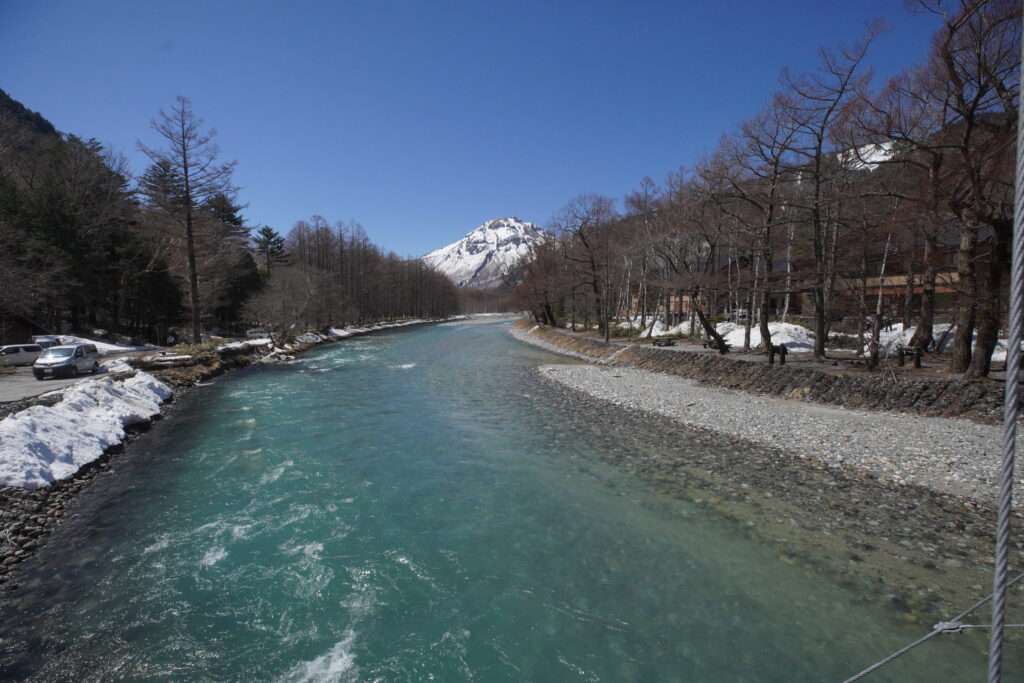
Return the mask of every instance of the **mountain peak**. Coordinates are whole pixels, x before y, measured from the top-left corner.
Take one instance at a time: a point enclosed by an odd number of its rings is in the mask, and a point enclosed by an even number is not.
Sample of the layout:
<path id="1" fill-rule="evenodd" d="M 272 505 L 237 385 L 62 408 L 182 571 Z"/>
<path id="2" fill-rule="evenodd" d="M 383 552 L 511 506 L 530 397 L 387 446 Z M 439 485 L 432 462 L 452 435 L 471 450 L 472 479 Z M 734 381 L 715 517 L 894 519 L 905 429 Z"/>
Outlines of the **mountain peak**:
<path id="1" fill-rule="evenodd" d="M 492 288 L 504 284 L 535 245 L 547 240 L 548 234 L 532 223 L 523 221 L 516 217 L 504 217 L 486 221 L 472 230 L 462 239 L 427 254 L 422 259 L 429 265 L 448 276 L 460 287 Z"/>

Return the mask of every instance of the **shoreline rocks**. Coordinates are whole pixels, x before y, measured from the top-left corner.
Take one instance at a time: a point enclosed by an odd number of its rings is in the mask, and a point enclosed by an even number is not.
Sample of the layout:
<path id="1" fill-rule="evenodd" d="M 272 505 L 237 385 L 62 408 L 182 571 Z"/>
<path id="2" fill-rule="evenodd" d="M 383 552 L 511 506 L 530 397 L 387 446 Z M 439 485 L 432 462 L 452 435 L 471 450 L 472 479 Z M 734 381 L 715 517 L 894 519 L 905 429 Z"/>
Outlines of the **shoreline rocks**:
<path id="1" fill-rule="evenodd" d="M 609 356 L 573 344 L 567 353 L 590 363 L 542 366 L 538 372 L 553 391 L 568 392 L 591 421 L 625 421 L 631 428 L 664 432 L 666 448 L 659 453 L 635 454 L 626 449 L 610 458 L 666 494 L 709 508 L 753 539 L 776 548 L 780 559 L 823 574 L 867 600 L 885 603 L 924 627 L 969 605 L 986 594 L 990 585 L 995 514 L 984 474 L 997 463 L 978 463 L 982 455 L 969 444 L 945 443 L 937 449 L 927 447 L 931 439 L 943 439 L 942 426 L 996 433 L 998 429 L 967 421 L 881 413 L 869 413 L 730 390 L 677 376 L 600 362 Z M 870 425 L 880 419 L 906 442 L 907 452 L 895 451 L 885 467 L 869 467 L 865 461 L 840 456 L 857 449 L 868 428 L 848 430 L 851 415 Z M 785 420 L 788 411 L 811 415 L 813 426 L 795 426 Z M 1015 540 L 1010 560 L 1014 566 L 1024 564 L 1024 544 Z M 531 336 L 523 341 L 562 352 L 548 337 Z M 972 485 L 953 479 L 943 485 L 944 477 L 959 470 Z M 757 438 L 757 428 L 773 424 L 771 438 Z M 531 327 L 521 325 L 513 334 L 522 338 Z M 992 438 L 991 454 L 999 453 L 999 438 Z M 1024 523 L 1024 514 L 1016 511 L 1014 525 Z M 960 456 L 951 464 L 942 458 L 951 453 Z M 1014 594 L 1024 595 L 1024 588 L 1017 586 Z"/>
<path id="2" fill-rule="evenodd" d="M 539 368 L 544 377 L 590 396 L 751 444 L 783 450 L 806 461 L 819 461 L 827 466 L 852 468 L 897 486 L 913 485 L 990 504 L 994 502 L 1000 461 L 1001 429 L 965 420 L 855 410 L 783 399 L 710 386 L 677 376 L 633 368 L 589 365 L 550 365 Z M 1024 435 L 1018 443 L 1024 449 Z"/>

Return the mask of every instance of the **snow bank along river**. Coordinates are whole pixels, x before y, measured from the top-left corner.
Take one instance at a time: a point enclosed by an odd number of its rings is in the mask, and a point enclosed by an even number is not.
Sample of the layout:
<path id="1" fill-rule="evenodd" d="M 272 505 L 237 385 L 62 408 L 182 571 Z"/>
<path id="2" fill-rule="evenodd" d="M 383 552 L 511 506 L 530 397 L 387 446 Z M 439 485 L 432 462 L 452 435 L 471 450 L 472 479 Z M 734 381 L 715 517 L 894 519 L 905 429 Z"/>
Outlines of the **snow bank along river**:
<path id="1" fill-rule="evenodd" d="M 53 406 L 39 405 L 26 409 L 0 420 L 0 485 L 30 488 L 42 487 L 72 476 L 82 467 L 100 458 L 107 449 L 121 443 L 126 435 L 126 428 L 145 423 L 160 413 L 160 404 L 173 396 L 170 388 L 147 373 L 139 372 L 120 381 L 107 377 L 86 380 L 62 389 L 62 399 Z"/>
<path id="2" fill-rule="evenodd" d="M 626 411 L 604 409 L 544 380 L 536 369 L 558 357 L 512 340 L 505 325 L 462 322 L 362 338 L 320 349 L 294 363 L 240 371 L 181 399 L 170 416 L 136 441 L 115 476 L 100 479 L 78 499 L 76 512 L 21 569 L 18 588 L 6 596 L 0 610 L 0 676 L 43 681 L 167 680 L 796 681 L 838 680 L 923 632 L 905 613 L 870 600 L 755 540 L 747 529 L 704 505 L 664 494 L 621 462 L 680 448 L 687 434 Z M 960 680 L 984 670 L 983 633 L 934 640 L 873 678 L 878 681 Z M 730 454 L 736 444 L 693 434 L 691 448 Z"/>

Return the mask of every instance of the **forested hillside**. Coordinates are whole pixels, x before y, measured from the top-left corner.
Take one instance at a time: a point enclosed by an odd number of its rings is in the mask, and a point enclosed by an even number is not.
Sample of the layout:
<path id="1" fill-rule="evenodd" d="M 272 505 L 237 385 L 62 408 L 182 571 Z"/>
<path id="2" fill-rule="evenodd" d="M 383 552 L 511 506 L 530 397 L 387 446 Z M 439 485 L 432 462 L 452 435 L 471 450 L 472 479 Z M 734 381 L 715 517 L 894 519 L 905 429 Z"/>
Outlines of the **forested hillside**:
<path id="1" fill-rule="evenodd" d="M 299 222 L 285 236 L 270 226 L 250 226 L 231 179 L 235 163 L 222 161 L 212 135 L 182 97 L 151 122 L 164 146 L 140 147 L 151 162 L 136 179 L 123 156 L 113 154 L 100 141 L 58 132 L 50 122 L 0 90 L 0 270 L 0 342 L 23 342 L 30 334 L 105 331 L 159 343 L 168 339 L 239 332 L 252 325 L 270 326 L 283 335 L 300 333 L 304 328 L 407 317 L 438 317 L 452 314 L 459 305 L 453 284 L 415 259 L 406 260 L 374 246 L 360 227 L 339 224 L 330 228 L 322 217 Z"/>

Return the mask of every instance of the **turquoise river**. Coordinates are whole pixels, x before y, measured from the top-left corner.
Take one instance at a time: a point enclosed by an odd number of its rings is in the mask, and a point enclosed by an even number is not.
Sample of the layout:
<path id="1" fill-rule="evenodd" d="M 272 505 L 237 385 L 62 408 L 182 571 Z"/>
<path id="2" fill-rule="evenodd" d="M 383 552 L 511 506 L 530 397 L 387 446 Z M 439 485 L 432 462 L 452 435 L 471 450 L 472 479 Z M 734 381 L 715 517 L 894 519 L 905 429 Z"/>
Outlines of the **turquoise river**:
<path id="1" fill-rule="evenodd" d="M 79 499 L 75 512 L 25 567 L 0 612 L 0 678 L 52 681 L 838 681 L 922 633 L 926 627 L 790 562 L 703 506 L 661 494 L 607 456 L 616 451 L 666 451 L 686 437 L 634 414 L 580 400 L 541 378 L 538 365 L 568 361 L 513 340 L 506 322 L 456 322 L 382 333 L 323 347 L 290 364 L 239 371 L 182 397 L 163 419 L 116 460 L 117 475 L 102 477 Z M 936 638 L 867 681 L 980 681 L 984 667 L 984 635 Z"/>

